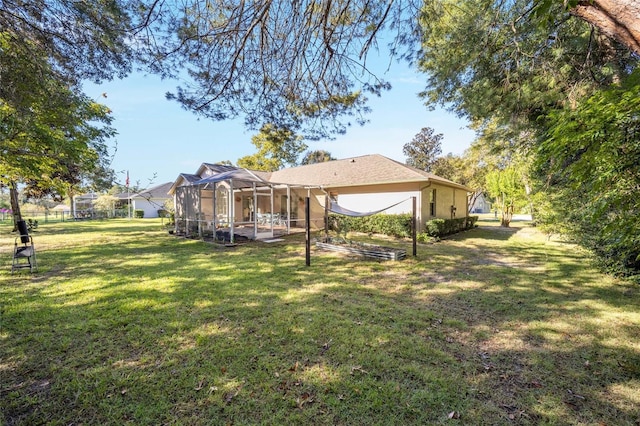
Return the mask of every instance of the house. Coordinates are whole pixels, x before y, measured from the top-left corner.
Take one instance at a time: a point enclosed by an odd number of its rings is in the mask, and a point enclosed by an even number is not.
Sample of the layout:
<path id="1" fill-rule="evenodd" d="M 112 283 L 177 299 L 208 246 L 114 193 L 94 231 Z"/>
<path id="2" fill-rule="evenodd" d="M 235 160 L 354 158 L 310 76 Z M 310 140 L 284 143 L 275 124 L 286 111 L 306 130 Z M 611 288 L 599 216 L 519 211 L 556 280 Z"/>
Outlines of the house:
<path id="1" fill-rule="evenodd" d="M 174 182 L 168 182 L 139 192 L 125 192 L 114 195 L 115 199 L 112 208 L 108 211 L 96 212 L 94 206 L 95 201 L 103 194 L 93 192 L 76 196 L 72 199 L 76 218 L 86 218 L 99 216 L 103 217 L 122 216 L 120 215 L 128 216 L 126 207 L 130 205 L 131 211 L 138 210 L 144 210 L 144 218 L 158 218 L 158 210 L 166 209 L 165 203 L 172 200 L 168 193 Z"/>
<path id="2" fill-rule="evenodd" d="M 483 192 L 478 191 L 471 194 L 471 204 L 469 209 L 470 213 L 476 213 L 474 214 L 483 213 L 491 213 L 492 203 L 488 199 Z"/>
<path id="3" fill-rule="evenodd" d="M 165 203 L 171 199 L 168 193 L 174 182 L 168 182 L 145 190 L 138 193 L 120 194 L 117 196 L 126 203 L 127 199 L 130 199 L 132 211 L 141 210 L 144 212 L 144 218 L 155 218 L 159 217 L 158 210 L 166 210 Z"/>
<path id="4" fill-rule="evenodd" d="M 209 235 L 227 234 L 233 239 L 234 235 L 243 235 L 249 238 L 267 238 L 279 233 L 288 233 L 297 228 L 304 229 L 308 220 L 312 227 L 320 229 L 324 226 L 325 205 L 349 211 L 366 213 L 379 211 L 390 214 L 411 213 L 413 209 L 412 197 L 416 198 L 418 230 L 422 229 L 426 221 L 435 218 L 449 218 L 467 215 L 470 188 L 379 155 L 367 155 L 285 169 L 269 173 L 248 170 L 226 165 L 203 163 L 195 174 L 181 174 L 168 192 L 174 196 L 176 215 L 176 231 L 188 234 Z M 311 198 L 309 217 L 305 214 L 305 197 Z"/>

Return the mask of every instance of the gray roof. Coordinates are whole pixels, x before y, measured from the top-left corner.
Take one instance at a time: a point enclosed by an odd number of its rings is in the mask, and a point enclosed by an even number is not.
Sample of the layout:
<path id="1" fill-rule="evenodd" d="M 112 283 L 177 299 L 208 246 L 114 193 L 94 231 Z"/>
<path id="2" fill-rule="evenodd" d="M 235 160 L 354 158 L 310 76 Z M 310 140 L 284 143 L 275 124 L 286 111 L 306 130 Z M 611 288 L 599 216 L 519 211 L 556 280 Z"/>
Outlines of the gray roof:
<path id="1" fill-rule="evenodd" d="M 231 175 L 242 170 L 246 173 L 256 176 L 255 182 L 268 182 L 272 184 L 283 184 L 309 186 L 321 186 L 327 188 L 376 185 L 395 183 L 426 182 L 434 182 L 471 192 L 472 189 L 436 175 L 401 163 L 378 154 L 362 156 L 283 169 L 273 172 L 248 171 L 233 166 L 205 163 L 200 166 L 196 175 L 181 174 L 171 187 L 170 192 L 180 185 L 181 180 L 188 184 L 197 184 L 199 180 L 205 181 L 207 177 Z"/>
<path id="2" fill-rule="evenodd" d="M 272 182 L 287 182 L 308 185 L 314 185 L 326 187 L 338 187 L 357 186 L 424 181 L 431 181 L 469 191 L 473 191 L 464 186 L 430 173 L 401 163 L 378 154 L 362 156 L 284 169 L 272 173 L 269 179 Z"/>
<path id="3" fill-rule="evenodd" d="M 173 184 L 173 182 L 168 182 L 161 184 L 136 194 L 132 194 L 132 198 L 141 197 L 146 199 L 157 198 L 162 198 L 166 199 L 169 198 L 169 191 Z"/>

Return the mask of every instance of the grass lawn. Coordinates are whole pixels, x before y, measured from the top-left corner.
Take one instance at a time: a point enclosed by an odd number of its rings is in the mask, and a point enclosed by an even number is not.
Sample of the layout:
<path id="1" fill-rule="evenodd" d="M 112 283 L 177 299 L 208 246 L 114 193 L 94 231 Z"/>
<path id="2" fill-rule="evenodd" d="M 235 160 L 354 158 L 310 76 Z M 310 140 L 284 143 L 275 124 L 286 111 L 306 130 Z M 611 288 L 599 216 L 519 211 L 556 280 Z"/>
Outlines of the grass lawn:
<path id="1" fill-rule="evenodd" d="M 638 425 L 640 421 L 640 287 L 602 275 L 590 267 L 586 254 L 573 245 L 547 240 L 521 222 L 511 230 L 484 226 L 435 244 L 418 245 L 418 257 L 396 262 L 369 261 L 313 250 L 310 268 L 305 266 L 304 236 L 292 236 L 279 243 L 254 243 L 228 248 L 169 236 L 155 220 L 114 221 L 42 224 L 34 234 L 40 271 L 10 274 L 13 238 L 7 225 L 0 225 L 0 360 L 0 424 L 118 425 L 373 424 L 461 424 Z M 382 242 L 401 245 L 411 254 L 410 242 Z"/>

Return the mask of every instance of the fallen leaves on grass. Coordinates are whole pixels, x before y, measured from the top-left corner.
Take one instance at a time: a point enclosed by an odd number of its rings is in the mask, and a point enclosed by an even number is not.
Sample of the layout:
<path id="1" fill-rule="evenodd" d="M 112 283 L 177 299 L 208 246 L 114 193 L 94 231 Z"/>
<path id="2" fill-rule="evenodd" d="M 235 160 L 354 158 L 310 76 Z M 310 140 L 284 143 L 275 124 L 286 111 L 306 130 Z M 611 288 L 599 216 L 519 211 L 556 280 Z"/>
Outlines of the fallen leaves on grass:
<path id="1" fill-rule="evenodd" d="M 363 374 L 367 374 L 369 373 L 360 366 L 352 366 L 351 369 L 350 374 L 353 375 L 355 371 Z"/>
<path id="2" fill-rule="evenodd" d="M 296 403 L 299 409 L 302 409 L 305 404 L 309 404 L 313 403 L 315 398 L 310 394 L 311 393 L 305 392 L 299 396 L 296 400 Z"/>

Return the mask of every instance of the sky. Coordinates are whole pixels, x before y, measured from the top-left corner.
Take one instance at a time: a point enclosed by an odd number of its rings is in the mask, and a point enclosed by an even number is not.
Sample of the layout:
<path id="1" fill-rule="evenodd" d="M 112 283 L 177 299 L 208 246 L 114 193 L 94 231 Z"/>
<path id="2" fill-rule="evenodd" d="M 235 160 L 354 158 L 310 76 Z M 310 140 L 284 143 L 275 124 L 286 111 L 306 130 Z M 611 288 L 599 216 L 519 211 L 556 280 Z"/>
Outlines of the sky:
<path id="1" fill-rule="evenodd" d="M 184 109 L 175 101 L 166 100 L 164 93 L 175 90 L 178 82 L 163 80 L 156 76 L 134 73 L 125 79 L 108 82 L 99 85 L 85 84 L 84 90 L 87 95 L 110 108 L 115 119 L 112 125 L 119 133 L 111 141 L 113 157 L 112 165 L 118 181 L 123 184 L 128 170 L 131 184 L 146 188 L 175 180 L 180 173 L 194 173 L 203 162 L 213 163 L 228 160 L 235 164 L 238 158 L 256 153 L 250 139 L 257 132 L 245 129 L 241 120 L 217 122 L 202 118 Z M 402 148 L 425 126 L 443 135 L 442 144 L 443 156 L 449 153 L 460 154 L 469 147 L 474 138 L 474 132 L 466 127 L 467 123 L 449 112 L 439 109 L 430 112 L 417 95 L 424 88 L 425 76 L 415 72 L 403 64 L 393 62 L 381 76 L 392 84 L 392 89 L 383 93 L 380 98 L 370 97 L 369 102 L 372 112 L 366 115 L 370 122 L 363 126 L 355 125 L 333 140 L 305 141 L 310 150 L 327 150 L 337 159 L 373 154 L 380 154 L 401 162 L 406 160 Z"/>

